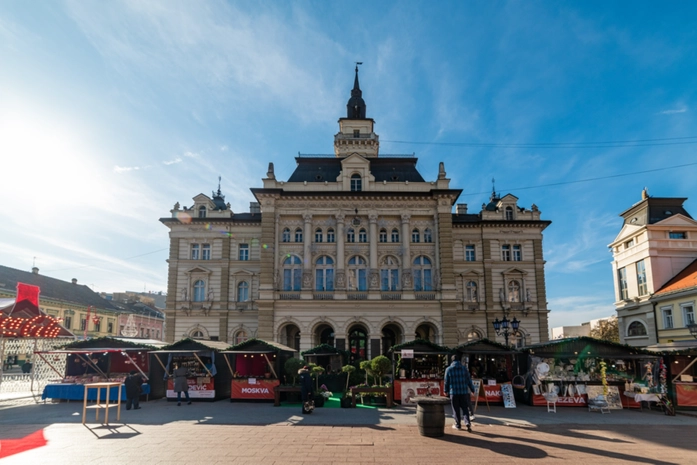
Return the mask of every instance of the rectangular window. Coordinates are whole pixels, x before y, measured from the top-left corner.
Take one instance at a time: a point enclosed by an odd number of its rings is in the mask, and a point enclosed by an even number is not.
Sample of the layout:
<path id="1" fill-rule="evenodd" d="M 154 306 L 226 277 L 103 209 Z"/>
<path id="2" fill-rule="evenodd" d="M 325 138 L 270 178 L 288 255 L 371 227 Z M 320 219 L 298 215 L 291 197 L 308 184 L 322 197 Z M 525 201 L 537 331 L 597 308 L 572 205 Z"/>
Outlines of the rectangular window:
<path id="1" fill-rule="evenodd" d="M 199 244 L 192 244 L 191 247 L 191 259 L 194 260 L 198 260 L 200 255 L 200 248 Z"/>
<path id="2" fill-rule="evenodd" d="M 239 247 L 239 260 L 242 261 L 248 261 L 249 259 L 249 245 L 247 244 L 240 244 Z"/>
<path id="3" fill-rule="evenodd" d="M 395 243 L 399 242 L 399 234 L 398 230 L 394 229 L 393 229 L 391 233 L 391 242 Z"/>
<path id="4" fill-rule="evenodd" d="M 632 239 L 624 243 L 625 249 L 627 249 L 633 246 L 634 244 L 634 239 Z"/>
<path id="5" fill-rule="evenodd" d="M 329 229 L 327 233 L 327 242 L 330 243 L 334 243 L 335 241 L 335 234 L 333 229 Z"/>
<path id="6" fill-rule="evenodd" d="M 665 329 L 671 329 L 674 327 L 673 322 L 672 308 L 668 307 L 666 308 L 662 308 L 663 320 Z"/>
<path id="7" fill-rule="evenodd" d="M 112 332 L 113 334 L 113 322 L 109 321 L 107 324 L 107 332 L 111 334 Z"/>
<path id="8" fill-rule="evenodd" d="M 691 302 L 690 304 L 681 304 L 683 315 L 683 320 L 685 327 L 692 324 L 695 324 L 694 306 Z"/>
<path id="9" fill-rule="evenodd" d="M 465 248 L 465 260 L 468 261 L 476 261 L 475 245 L 466 245 Z"/>
<path id="10" fill-rule="evenodd" d="M 86 330 L 87 326 L 87 321 L 84 317 L 83 319 L 82 317 L 80 325 L 80 330 L 82 331 Z"/>
<path id="11" fill-rule="evenodd" d="M 99 332 L 101 331 L 101 320 L 96 320 L 94 323 L 94 331 Z"/>
<path id="12" fill-rule="evenodd" d="M 502 260 L 505 261 L 511 261 L 511 249 L 510 245 L 503 245 L 502 248 Z"/>
<path id="13" fill-rule="evenodd" d="M 686 232 L 671 232 L 673 231 L 669 232 L 669 238 L 672 239 L 686 239 Z"/>
<path id="14" fill-rule="evenodd" d="M 203 244 L 202 247 L 202 260 L 210 260 L 211 258 L 211 248 L 210 244 Z"/>
<path id="15" fill-rule="evenodd" d="M 645 265 L 644 260 L 642 260 L 636 263 L 636 268 L 637 278 L 638 290 L 639 296 L 648 294 L 648 289 L 646 275 Z"/>
<path id="16" fill-rule="evenodd" d="M 321 230 L 317 230 L 315 233 L 315 242 L 318 243 L 322 243 L 323 241 L 323 235 Z"/>
<path id="17" fill-rule="evenodd" d="M 381 230 L 379 233 L 379 242 L 382 243 L 387 243 L 387 233 L 385 230 Z"/>
<path id="18" fill-rule="evenodd" d="M 522 253 L 521 246 L 519 245 L 514 245 L 513 248 L 513 261 L 521 261 L 522 259 Z"/>
<path id="19" fill-rule="evenodd" d="M 628 288 L 627 279 L 626 268 L 623 267 L 618 270 L 618 276 L 620 296 L 620 300 L 628 300 Z"/>
<path id="20" fill-rule="evenodd" d="M 67 329 L 71 329 L 72 325 L 72 317 L 70 316 L 65 316 L 63 323 L 63 326 Z"/>
<path id="21" fill-rule="evenodd" d="M 366 230 L 362 229 L 359 232 L 359 242 L 362 243 L 367 243 L 367 234 Z"/>

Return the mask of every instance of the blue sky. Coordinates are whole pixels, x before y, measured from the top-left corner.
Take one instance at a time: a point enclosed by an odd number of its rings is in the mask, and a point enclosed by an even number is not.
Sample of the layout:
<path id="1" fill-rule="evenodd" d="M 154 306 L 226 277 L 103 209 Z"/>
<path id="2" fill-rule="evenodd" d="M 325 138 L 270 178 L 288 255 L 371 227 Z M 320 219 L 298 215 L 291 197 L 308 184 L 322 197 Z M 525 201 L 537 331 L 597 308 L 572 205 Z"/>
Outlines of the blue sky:
<path id="1" fill-rule="evenodd" d="M 575 324 L 614 313 L 610 244 L 622 225 L 618 214 L 639 200 L 643 186 L 654 196 L 689 197 L 685 208 L 697 216 L 695 181 L 697 173 L 695 112 L 697 81 L 697 4 L 641 2 L 353 2 L 81 1 L 57 2 L 0 1 L 0 165 L 3 177 L 0 264 L 29 271 L 35 259 L 43 274 L 87 284 L 97 291 L 166 290 L 168 229 L 159 223 L 177 201 L 186 205 L 200 192 L 210 195 L 222 175 L 222 189 L 234 211 L 248 211 L 252 187 L 259 187 L 271 160 L 279 180 L 290 177 L 296 153 L 329 153 L 353 83 L 354 61 L 363 61 L 360 78 L 369 117 L 375 118 L 382 153 L 415 153 L 425 179 L 436 179 L 439 161 L 444 162 L 452 187 L 464 189 L 459 201 L 476 210 L 487 200 L 495 177 L 497 192 L 516 194 L 522 207 L 535 203 L 552 223 L 544 235 L 550 325 Z M 659 143 L 602 144 L 588 149 L 585 143 L 673 138 Z M 501 144 L 558 144 L 553 146 L 505 147 Z M 589 182 L 570 182 L 621 175 Z"/>

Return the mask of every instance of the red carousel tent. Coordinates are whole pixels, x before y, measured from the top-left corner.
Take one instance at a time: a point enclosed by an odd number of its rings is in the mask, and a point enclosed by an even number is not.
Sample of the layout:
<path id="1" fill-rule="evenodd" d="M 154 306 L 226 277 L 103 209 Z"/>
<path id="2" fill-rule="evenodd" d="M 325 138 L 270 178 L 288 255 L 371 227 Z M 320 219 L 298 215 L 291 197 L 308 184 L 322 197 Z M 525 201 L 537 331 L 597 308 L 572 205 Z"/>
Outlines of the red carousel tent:
<path id="1" fill-rule="evenodd" d="M 39 305 L 39 287 L 17 282 L 17 295 L 14 301 L 5 299 L 4 304 L 0 302 L 0 337 L 15 338 L 41 338 L 74 337 L 72 333 L 64 328 L 56 319 L 40 310 Z"/>

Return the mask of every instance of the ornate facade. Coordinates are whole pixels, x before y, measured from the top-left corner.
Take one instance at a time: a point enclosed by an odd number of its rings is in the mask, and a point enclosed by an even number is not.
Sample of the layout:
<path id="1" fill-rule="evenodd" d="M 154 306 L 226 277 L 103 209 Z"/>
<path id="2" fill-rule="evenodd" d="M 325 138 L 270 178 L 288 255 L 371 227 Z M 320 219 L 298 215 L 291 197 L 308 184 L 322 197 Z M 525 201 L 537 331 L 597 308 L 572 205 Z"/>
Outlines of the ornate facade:
<path id="1" fill-rule="evenodd" d="M 374 131 L 374 120 L 367 117 L 357 72 L 345 118 L 339 118 L 339 132 L 334 136 L 334 156 L 298 156 L 296 169 L 287 181 L 277 179 L 271 163 L 261 187 L 251 189 L 258 202 L 253 202 L 248 213 L 232 213 L 219 188 L 211 197 L 199 193 L 191 207 L 174 206 L 171 216 L 160 221 L 171 229 L 167 305 L 167 341 L 173 341 L 189 336 L 237 342 L 252 335 L 305 350 L 324 342 L 368 358 L 384 352 L 392 345 L 419 337 L 451 346 L 479 337 L 504 341 L 493 332 L 492 320 L 505 316 L 522 321 L 515 344 L 542 342 L 548 339 L 548 313 L 545 288 L 542 232 L 551 222 L 542 220 L 535 204 L 529 209 L 518 206 L 516 196 L 494 193 L 479 213 L 468 213 L 467 205 L 455 203 L 462 190 L 452 188 L 442 162 L 437 179 L 425 181 L 416 168 L 417 159 L 411 155 L 379 155 L 379 137 Z"/>

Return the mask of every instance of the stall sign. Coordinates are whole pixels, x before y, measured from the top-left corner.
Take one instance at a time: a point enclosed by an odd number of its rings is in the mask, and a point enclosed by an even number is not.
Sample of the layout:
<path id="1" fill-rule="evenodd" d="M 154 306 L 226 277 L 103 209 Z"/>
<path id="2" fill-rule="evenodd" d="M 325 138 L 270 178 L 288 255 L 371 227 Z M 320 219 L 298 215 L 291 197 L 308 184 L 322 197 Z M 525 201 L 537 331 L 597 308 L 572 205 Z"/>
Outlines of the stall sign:
<path id="1" fill-rule="evenodd" d="M 441 389 L 440 382 L 438 381 L 434 383 L 424 382 L 401 382 L 401 398 L 403 403 L 415 403 L 410 399 L 417 396 L 426 396 L 429 391 L 432 396 L 441 396 Z"/>
<path id="2" fill-rule="evenodd" d="M 413 349 L 402 349 L 401 351 L 401 355 L 403 359 L 413 359 L 414 357 L 414 353 Z"/>
<path id="3" fill-rule="evenodd" d="M 214 383 L 212 377 L 208 383 L 198 383 L 197 379 L 189 378 L 187 382 L 189 390 L 189 396 L 193 399 L 211 399 L 215 398 Z M 173 380 L 168 380 L 167 398 L 176 398 L 178 394 L 174 391 Z"/>
<path id="4" fill-rule="evenodd" d="M 684 406 L 697 407 L 697 386 L 693 385 L 688 385 L 676 383 L 675 386 L 676 387 L 677 403 L 678 406 Z"/>
<path id="5" fill-rule="evenodd" d="M 264 380 L 252 378 L 249 379 L 233 380 L 231 386 L 231 399 L 274 399 L 274 387 L 280 384 L 279 380 Z"/>
<path id="6" fill-rule="evenodd" d="M 506 408 L 516 408 L 516 406 L 513 389 L 512 384 L 508 383 L 505 383 L 500 385 L 504 406 Z"/>

